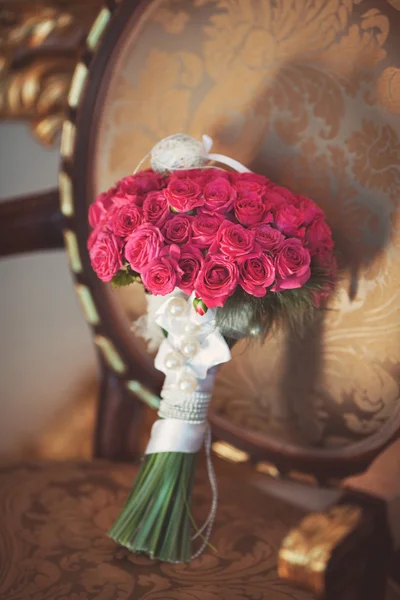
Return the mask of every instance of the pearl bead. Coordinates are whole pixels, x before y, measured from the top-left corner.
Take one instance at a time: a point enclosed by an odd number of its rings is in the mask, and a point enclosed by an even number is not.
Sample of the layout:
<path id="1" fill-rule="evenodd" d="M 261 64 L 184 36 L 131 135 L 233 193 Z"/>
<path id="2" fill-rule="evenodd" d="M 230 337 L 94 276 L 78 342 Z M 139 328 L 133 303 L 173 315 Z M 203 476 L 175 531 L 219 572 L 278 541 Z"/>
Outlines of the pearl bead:
<path id="1" fill-rule="evenodd" d="M 171 316 L 177 318 L 175 317 L 180 317 L 184 315 L 187 309 L 187 303 L 185 299 L 181 297 L 178 297 L 171 299 L 168 305 L 168 311 L 170 315 Z"/>
<path id="2" fill-rule="evenodd" d="M 185 373 L 180 379 L 178 383 L 179 391 L 187 393 L 191 393 L 195 391 L 197 387 L 198 383 L 196 377 L 190 373 Z"/>
<path id="3" fill-rule="evenodd" d="M 179 352 L 175 351 L 172 351 L 165 356 L 165 362 L 164 360 L 165 367 L 169 370 L 176 370 L 182 367 L 185 363 L 185 359 L 183 355 Z"/>
<path id="4" fill-rule="evenodd" d="M 257 337 L 260 333 L 261 332 L 261 328 L 258 326 L 252 326 L 249 331 L 250 335 L 254 337 Z"/>
<path id="5" fill-rule="evenodd" d="M 197 324 L 190 321 L 186 321 L 188 322 L 185 322 L 184 329 L 185 333 L 196 335 L 200 330 L 201 326 Z"/>
<path id="6" fill-rule="evenodd" d="M 183 339 L 180 346 L 180 350 L 184 357 L 189 360 L 193 358 L 199 351 L 200 347 L 199 343 L 195 337 L 188 337 Z"/>

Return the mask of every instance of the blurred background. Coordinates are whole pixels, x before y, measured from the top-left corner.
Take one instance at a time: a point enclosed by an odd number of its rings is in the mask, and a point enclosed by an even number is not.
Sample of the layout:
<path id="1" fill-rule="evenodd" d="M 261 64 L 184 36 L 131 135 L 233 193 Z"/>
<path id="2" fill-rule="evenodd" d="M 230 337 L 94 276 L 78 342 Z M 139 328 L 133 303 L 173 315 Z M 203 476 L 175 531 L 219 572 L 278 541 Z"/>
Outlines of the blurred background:
<path id="1" fill-rule="evenodd" d="M 77 432 L 91 428 L 96 390 L 96 369 L 94 347 L 73 288 L 64 249 L 2 259 L 0 264 L 1 298 L 0 325 L 0 457 L 41 456 L 90 453 L 90 438 Z M 0 2 L 0 201 L 56 187 L 58 178 L 60 133 L 63 112 L 79 46 L 95 17 L 101 3 L 90 0 L 82 8 L 77 1 L 50 3 Z M 65 436 L 72 436 L 66 444 Z"/>
<path id="2" fill-rule="evenodd" d="M 211 0 L 165 0 L 154 3 L 138 29 L 133 25 L 118 58 L 118 67 L 106 72 L 92 154 L 92 168 L 86 175 L 96 193 L 106 189 L 131 169 L 162 136 L 184 130 L 198 138 L 205 130 L 214 137 L 216 150 L 235 157 L 278 182 L 313 198 L 325 211 L 340 253 L 344 274 L 332 309 L 300 345 L 283 336 L 269 340 L 265 349 L 242 353 L 238 345 L 235 360 L 221 372 L 214 407 L 228 419 L 280 441 L 321 448 L 341 448 L 379 434 L 382 428 L 390 426 L 398 409 L 399 387 L 398 332 L 399 188 L 399 123 L 400 73 L 397 48 L 400 4 L 395 0 L 383 3 L 356 0 L 340 4 L 322 1 L 323 12 L 307 1 L 272 3 L 240 3 Z M 96 367 L 89 333 L 75 295 L 63 250 L 1 260 L 0 455 L 61 457 L 88 454 L 96 394 Z M 0 200 L 57 187 L 60 137 L 72 75 L 97 13 L 102 31 L 101 1 L 50 0 L 46 2 L 0 1 Z M 141 301 L 130 293 L 114 295 L 115 313 L 123 307 L 128 328 Z M 68 120 L 64 145 L 73 147 L 73 127 Z M 240 22 L 236 39 L 229 31 Z M 247 83 L 238 89 L 238 75 Z M 304 21 L 304 6 L 310 17 Z"/>
<path id="3" fill-rule="evenodd" d="M 63 436 L 53 443 L 52 432 L 62 426 L 64 415 L 80 420 L 87 414 L 85 397 L 89 402 L 95 395 L 96 366 L 93 343 L 72 286 L 64 250 L 9 258 L 0 261 L 1 299 L 0 324 L 1 337 L 0 384 L 0 455 L 35 453 L 57 453 L 64 447 Z M 5 199 L 57 186 L 59 151 L 57 141 L 53 147 L 46 147 L 34 138 L 27 123 L 5 121 L 0 124 L 0 198 Z M 80 441 L 76 438 L 75 450 L 81 449 Z"/>

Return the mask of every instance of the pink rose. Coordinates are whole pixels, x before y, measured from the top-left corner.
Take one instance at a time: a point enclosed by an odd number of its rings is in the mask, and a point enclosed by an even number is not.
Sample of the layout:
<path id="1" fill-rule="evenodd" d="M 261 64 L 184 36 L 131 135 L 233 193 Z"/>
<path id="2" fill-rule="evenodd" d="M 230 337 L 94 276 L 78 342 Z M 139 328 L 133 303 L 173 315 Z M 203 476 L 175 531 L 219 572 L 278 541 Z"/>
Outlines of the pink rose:
<path id="1" fill-rule="evenodd" d="M 90 251 L 101 235 L 104 235 L 104 228 L 101 223 L 93 229 L 89 235 L 87 243 L 87 247 L 89 251 Z"/>
<path id="2" fill-rule="evenodd" d="M 142 282 L 147 290 L 154 295 L 166 295 L 172 292 L 176 287 L 178 279 L 182 273 L 177 262 L 180 254 L 180 249 L 176 246 L 172 245 L 163 248 L 158 257 L 154 258 L 143 270 L 141 274 Z"/>
<path id="3" fill-rule="evenodd" d="M 140 272 L 155 258 L 157 257 L 163 247 L 164 239 L 159 229 L 150 224 L 142 224 L 128 237 L 125 249 L 125 256 L 131 267 L 135 271 Z"/>
<path id="4" fill-rule="evenodd" d="M 306 197 L 299 195 L 295 196 L 295 205 L 300 211 L 303 215 L 303 221 L 306 226 L 310 225 L 312 221 L 316 218 L 320 217 L 324 217 L 324 214 L 320 207 L 316 205 L 314 201 Z"/>
<path id="5" fill-rule="evenodd" d="M 268 205 L 270 205 L 272 210 L 276 210 L 280 207 L 288 203 L 293 204 L 295 201 L 295 197 L 289 189 L 279 186 L 275 184 L 270 184 L 266 190 L 265 199 Z"/>
<path id="6" fill-rule="evenodd" d="M 188 178 L 184 179 L 178 178 L 171 178 L 165 193 L 169 206 L 177 212 L 188 212 L 199 206 L 203 205 L 204 201 L 201 194 L 201 189 L 198 183 Z"/>
<path id="7" fill-rule="evenodd" d="M 155 172 L 150 169 L 148 170 L 140 171 L 139 173 L 125 177 L 118 184 L 120 192 L 131 195 L 144 195 L 151 191 L 163 189 L 169 180 L 163 175 Z"/>
<path id="8" fill-rule="evenodd" d="M 337 278 L 337 263 L 336 258 L 333 253 L 333 248 L 321 247 L 316 252 L 312 259 L 312 264 L 324 273 L 327 277 L 333 281 Z"/>
<path id="9" fill-rule="evenodd" d="M 113 198 L 116 191 L 115 187 L 99 195 L 91 205 L 90 204 L 88 217 L 89 223 L 92 228 L 95 228 L 106 215 L 108 211 L 113 205 Z"/>
<path id="10" fill-rule="evenodd" d="M 186 244 L 190 240 L 191 232 L 191 218 L 187 216 L 183 215 L 175 215 L 166 221 L 163 230 L 163 234 L 166 241 L 170 243 L 179 245 Z"/>
<path id="11" fill-rule="evenodd" d="M 238 259 L 239 277 L 239 282 L 242 288 L 249 294 L 256 297 L 262 297 L 266 295 L 267 287 L 271 286 L 275 279 L 275 268 L 271 259 L 266 255 L 260 252 L 258 253 L 253 253 L 247 256 L 242 257 Z"/>
<path id="12" fill-rule="evenodd" d="M 305 237 L 305 242 L 307 247 L 313 256 L 320 248 L 324 248 L 333 249 L 334 244 L 333 244 L 331 231 L 324 218 L 316 218 L 306 230 Z"/>
<path id="13" fill-rule="evenodd" d="M 255 234 L 255 238 L 256 244 L 258 244 L 264 252 L 268 252 L 274 254 L 281 248 L 284 241 L 285 237 L 281 232 L 267 224 L 262 224 L 253 228 Z"/>
<path id="14" fill-rule="evenodd" d="M 238 224 L 231 223 L 230 221 L 224 220 L 219 229 L 216 239 L 210 248 L 210 252 L 213 253 L 221 252 L 234 258 L 248 254 L 254 249 L 255 237 L 255 232 L 245 228 Z"/>
<path id="15" fill-rule="evenodd" d="M 182 273 L 179 284 L 179 288 L 186 294 L 191 295 L 194 289 L 194 285 L 201 267 L 202 267 L 204 260 L 201 251 L 196 247 L 190 244 L 187 244 L 181 248 L 180 257 L 178 261 L 179 268 L 181 269 Z"/>
<path id="16" fill-rule="evenodd" d="M 114 201 L 120 205 L 126 203 L 133 203 L 140 207 L 143 205 L 143 201 L 147 192 L 143 190 L 142 184 L 145 184 L 146 178 L 142 181 L 140 177 L 137 177 L 142 174 L 128 176 L 119 181 L 117 185 L 118 187 L 117 191 L 115 195 Z M 153 181 L 153 178 L 150 174 L 150 180 L 152 183 L 147 185 L 156 185 L 157 180 Z M 143 173 L 147 174 L 150 172 L 146 171 Z"/>
<path id="17" fill-rule="evenodd" d="M 271 291 L 278 292 L 287 289 L 293 289 L 302 287 L 307 282 L 311 275 L 310 264 L 311 257 L 307 249 L 303 247 L 302 242 L 296 238 L 285 239 L 275 259 L 276 282 Z"/>
<path id="18" fill-rule="evenodd" d="M 139 207 L 141 207 L 143 203 L 143 196 L 137 193 L 133 193 L 133 194 L 123 191 L 123 189 L 119 189 L 116 193 L 113 198 L 113 202 L 114 206 L 121 207 L 127 204 L 133 204 Z"/>
<path id="19" fill-rule="evenodd" d="M 143 209 L 144 219 L 155 226 L 162 227 L 170 214 L 170 209 L 163 190 L 156 190 L 148 193 L 143 203 Z"/>
<path id="20" fill-rule="evenodd" d="M 201 212 L 213 215 L 218 213 L 224 215 L 232 208 L 234 200 L 236 199 L 236 190 L 231 185 L 228 179 L 224 177 L 218 177 L 206 184 L 204 188 L 204 205 L 201 210 Z"/>
<path id="21" fill-rule="evenodd" d="M 89 250 L 96 242 L 100 237 L 109 235 L 113 233 L 112 225 L 118 209 L 113 205 L 111 207 L 103 217 L 101 221 L 97 224 L 91 232 L 88 239 L 87 246 Z"/>
<path id="22" fill-rule="evenodd" d="M 91 248 L 96 242 L 100 237 L 105 236 L 112 234 L 114 235 L 114 222 L 116 218 L 118 210 L 119 210 L 117 206 L 113 204 L 111 204 L 106 212 L 90 234 L 88 240 L 87 246 L 90 251 Z"/>
<path id="23" fill-rule="evenodd" d="M 126 204 L 117 209 L 110 223 L 110 227 L 114 234 L 118 236 L 125 237 L 134 231 L 142 222 L 142 214 L 140 209 L 134 204 Z"/>
<path id="24" fill-rule="evenodd" d="M 277 210 L 275 218 L 275 225 L 277 229 L 287 236 L 292 236 L 301 238 L 304 237 L 305 231 L 303 220 L 303 213 L 292 204 L 287 204 L 282 206 Z"/>
<path id="25" fill-rule="evenodd" d="M 194 168 L 192 169 L 178 169 L 172 172 L 170 176 L 170 182 L 174 179 L 189 179 L 198 183 L 202 187 L 204 186 L 205 174 L 205 170 L 200 168 Z"/>
<path id="26" fill-rule="evenodd" d="M 168 180 L 166 176 L 162 174 L 156 172 L 151 169 L 149 169 L 140 172 L 134 175 L 135 179 L 135 187 L 142 192 L 146 194 L 151 191 L 163 189 L 167 184 Z"/>
<path id="27" fill-rule="evenodd" d="M 228 172 L 218 168 L 197 168 L 193 169 L 183 169 L 177 170 L 172 173 L 170 177 L 172 178 L 185 179 L 187 178 L 195 181 L 201 186 L 199 187 L 203 187 L 208 183 L 213 180 L 220 177 L 224 178 L 229 179 L 230 175 Z"/>
<path id="28" fill-rule="evenodd" d="M 269 179 L 259 174 L 246 172 L 247 173 L 236 174 L 234 185 L 239 192 L 254 192 L 263 195 L 267 187 L 270 183 Z"/>
<path id="29" fill-rule="evenodd" d="M 191 243 L 200 248 L 209 248 L 215 238 L 223 220 L 222 216 L 218 215 L 213 216 L 205 214 L 201 214 L 194 217 L 191 224 L 192 228 L 192 232 Z"/>
<path id="30" fill-rule="evenodd" d="M 259 194 L 255 192 L 246 192 L 235 201 L 234 208 L 236 218 L 243 226 L 252 226 L 264 221 L 266 210 L 265 204 Z M 272 220 L 272 216 L 270 215 L 269 219 Z"/>
<path id="31" fill-rule="evenodd" d="M 204 178 L 203 180 L 205 184 L 207 184 L 216 179 L 220 179 L 221 178 L 226 179 L 231 182 L 231 174 L 228 172 L 220 168 L 214 167 L 216 168 L 207 168 L 203 169 Z"/>
<path id="32" fill-rule="evenodd" d="M 231 296 L 237 287 L 238 279 L 238 269 L 236 265 L 228 256 L 207 254 L 208 255 L 200 271 L 195 284 L 195 292 L 197 297 L 202 299 L 208 308 L 222 307 L 229 296 Z"/>
<path id="33" fill-rule="evenodd" d="M 105 282 L 111 281 L 113 277 L 122 266 L 122 257 L 121 244 L 115 236 L 111 234 L 103 234 L 97 238 L 97 241 L 92 246 L 89 253 L 92 267 L 100 279 Z"/>

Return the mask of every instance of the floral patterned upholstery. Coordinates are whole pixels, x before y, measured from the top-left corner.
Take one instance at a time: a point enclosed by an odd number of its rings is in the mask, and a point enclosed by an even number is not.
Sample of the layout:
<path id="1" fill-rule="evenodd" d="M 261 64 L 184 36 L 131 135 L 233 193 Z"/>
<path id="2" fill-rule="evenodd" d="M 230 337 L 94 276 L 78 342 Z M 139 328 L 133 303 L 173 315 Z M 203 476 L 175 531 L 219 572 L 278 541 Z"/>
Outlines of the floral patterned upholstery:
<path id="1" fill-rule="evenodd" d="M 98 192 L 133 170 L 158 139 L 181 130 L 197 137 L 206 132 L 215 139 L 215 151 L 230 155 L 283 185 L 315 199 L 325 211 L 334 233 L 345 272 L 331 309 L 300 344 L 289 336 L 279 335 L 262 347 L 249 352 L 242 346 L 236 348 L 234 361 L 222 369 L 213 409 L 240 426 L 300 444 L 331 448 L 351 444 L 379 431 L 399 408 L 399 280 L 400 114 L 400 5 L 398 0 L 164 0 L 149 3 L 140 20 L 134 17 L 114 50 L 117 56 L 100 105 L 92 182 Z M 136 298 L 125 298 L 131 308 Z"/>
<path id="2" fill-rule="evenodd" d="M 241 480 L 241 466 L 228 464 L 216 459 L 221 495 L 217 520 L 211 540 L 218 550 L 215 555 L 210 549 L 189 565 L 163 564 L 129 552 L 119 547 L 106 536 L 106 531 L 115 517 L 130 488 L 136 467 L 105 462 L 28 464 L 4 468 L 0 472 L 0 599 L 5 600 L 242 600 L 311 600 L 310 594 L 296 590 L 278 579 L 276 568 L 277 550 L 284 535 L 301 517 L 299 512 L 265 496 Z M 210 497 L 206 473 L 200 468 L 194 511 L 200 521 L 202 512 L 208 510 Z"/>

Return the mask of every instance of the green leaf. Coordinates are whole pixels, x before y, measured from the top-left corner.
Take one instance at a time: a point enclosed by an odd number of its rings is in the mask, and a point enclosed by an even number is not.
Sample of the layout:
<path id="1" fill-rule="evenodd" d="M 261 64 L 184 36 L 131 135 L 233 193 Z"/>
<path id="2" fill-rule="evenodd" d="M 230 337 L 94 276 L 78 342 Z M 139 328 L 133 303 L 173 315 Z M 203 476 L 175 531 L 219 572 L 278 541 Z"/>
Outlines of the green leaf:
<path id="1" fill-rule="evenodd" d="M 137 281 L 138 276 L 134 273 L 126 270 L 119 270 L 113 278 L 111 284 L 114 289 L 120 287 L 126 286 L 131 284 Z"/>

